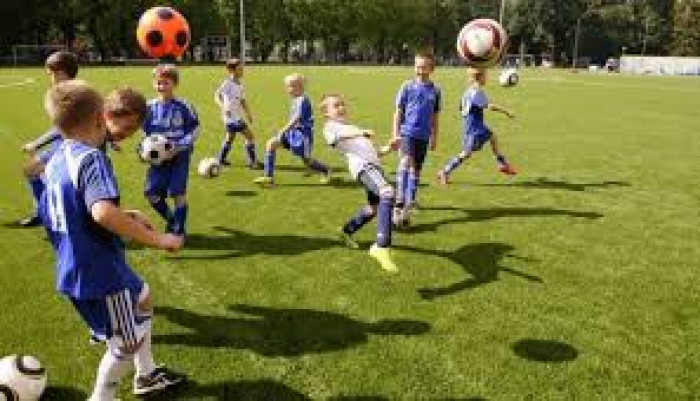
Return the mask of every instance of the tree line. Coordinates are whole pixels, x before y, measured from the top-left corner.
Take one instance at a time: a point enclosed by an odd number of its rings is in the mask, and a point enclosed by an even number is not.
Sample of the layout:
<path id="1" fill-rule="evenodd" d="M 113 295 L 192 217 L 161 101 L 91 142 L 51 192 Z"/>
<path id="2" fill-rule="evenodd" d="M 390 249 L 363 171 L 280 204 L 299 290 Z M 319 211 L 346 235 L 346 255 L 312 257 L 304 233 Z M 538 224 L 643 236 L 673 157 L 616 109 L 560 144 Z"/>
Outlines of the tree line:
<path id="1" fill-rule="evenodd" d="M 380 63 L 403 59 L 417 49 L 430 48 L 440 57 L 453 57 L 454 40 L 461 25 L 474 18 L 483 17 L 498 19 L 502 0 L 244 0 L 246 38 L 250 44 L 249 57 L 265 62 L 275 51 L 283 61 L 298 56 L 312 57 L 318 46 L 306 46 L 299 51 L 299 43 L 321 43 L 325 61 L 334 62 L 362 61 Z M 700 56 L 700 0 L 505 0 L 504 25 L 511 37 L 511 53 L 549 54 L 554 61 L 564 62 L 571 57 L 576 34 L 580 32 L 579 53 L 600 60 L 623 53 L 690 56 Z M 162 2 L 155 0 L 1 0 L 0 5 L 0 55 L 8 56 L 15 44 L 61 44 L 72 48 L 89 47 L 103 58 L 140 56 L 135 40 L 135 26 L 141 13 L 150 6 L 166 4 L 173 6 L 185 15 L 191 26 L 193 44 L 197 44 L 208 35 L 231 36 L 235 55 L 239 52 L 239 0 L 175 0 Z"/>

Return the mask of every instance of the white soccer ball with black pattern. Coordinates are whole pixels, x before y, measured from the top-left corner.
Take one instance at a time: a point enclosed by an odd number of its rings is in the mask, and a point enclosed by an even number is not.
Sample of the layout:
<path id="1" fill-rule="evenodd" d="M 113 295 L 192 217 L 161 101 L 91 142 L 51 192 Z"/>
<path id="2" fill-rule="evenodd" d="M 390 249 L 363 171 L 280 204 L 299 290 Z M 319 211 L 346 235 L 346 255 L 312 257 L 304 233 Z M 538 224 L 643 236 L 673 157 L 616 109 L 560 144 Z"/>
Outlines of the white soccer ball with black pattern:
<path id="1" fill-rule="evenodd" d="M 216 158 L 208 157 L 201 160 L 198 165 L 198 174 L 205 178 L 213 178 L 219 176 L 221 170 L 221 166 L 219 162 Z"/>
<path id="2" fill-rule="evenodd" d="M 456 47 L 459 55 L 470 66 L 477 68 L 489 68 L 500 63 L 505 53 L 508 41 L 508 35 L 501 25 L 497 21 L 490 19 L 476 19 L 466 24 L 459 32 L 456 43 Z"/>
<path id="3" fill-rule="evenodd" d="M 519 80 L 519 76 L 517 70 L 514 68 L 508 68 L 501 73 L 499 77 L 499 82 L 501 86 L 508 87 L 512 87 L 518 84 Z"/>
<path id="4" fill-rule="evenodd" d="M 7 401 L 38 401 L 46 388 L 47 380 L 47 375 L 41 363 L 35 357 L 26 355 L 11 355 L 0 360 L 0 400 Z"/>
<path id="5" fill-rule="evenodd" d="M 173 145 L 165 135 L 155 134 L 144 137 L 138 148 L 138 154 L 142 161 L 155 165 L 159 165 L 166 161 L 171 160 L 175 153 L 175 150 Z"/>

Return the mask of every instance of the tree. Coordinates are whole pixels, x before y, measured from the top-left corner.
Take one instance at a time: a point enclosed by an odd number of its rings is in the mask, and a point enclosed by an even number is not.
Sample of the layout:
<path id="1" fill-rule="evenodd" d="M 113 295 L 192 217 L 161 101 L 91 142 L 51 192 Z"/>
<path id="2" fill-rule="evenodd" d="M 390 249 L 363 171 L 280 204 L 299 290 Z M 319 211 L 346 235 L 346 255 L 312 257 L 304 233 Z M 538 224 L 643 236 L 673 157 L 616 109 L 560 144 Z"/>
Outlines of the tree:
<path id="1" fill-rule="evenodd" d="M 700 32 L 697 27 L 700 27 L 700 3 L 696 0 L 680 0 L 676 2 L 674 10 L 674 23 L 672 49 L 673 54 L 679 56 L 700 56 Z"/>

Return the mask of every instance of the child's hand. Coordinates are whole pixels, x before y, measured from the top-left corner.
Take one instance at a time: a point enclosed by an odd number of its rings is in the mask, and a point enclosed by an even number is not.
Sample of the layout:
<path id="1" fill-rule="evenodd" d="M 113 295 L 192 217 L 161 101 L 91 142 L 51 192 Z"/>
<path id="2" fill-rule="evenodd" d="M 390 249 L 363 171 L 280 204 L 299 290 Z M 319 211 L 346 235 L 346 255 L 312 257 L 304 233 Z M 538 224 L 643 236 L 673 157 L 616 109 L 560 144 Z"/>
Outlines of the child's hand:
<path id="1" fill-rule="evenodd" d="M 171 252 L 176 252 L 182 248 L 184 244 L 184 240 L 183 236 L 179 236 L 174 234 L 168 234 L 160 234 L 159 243 L 159 248 Z"/>

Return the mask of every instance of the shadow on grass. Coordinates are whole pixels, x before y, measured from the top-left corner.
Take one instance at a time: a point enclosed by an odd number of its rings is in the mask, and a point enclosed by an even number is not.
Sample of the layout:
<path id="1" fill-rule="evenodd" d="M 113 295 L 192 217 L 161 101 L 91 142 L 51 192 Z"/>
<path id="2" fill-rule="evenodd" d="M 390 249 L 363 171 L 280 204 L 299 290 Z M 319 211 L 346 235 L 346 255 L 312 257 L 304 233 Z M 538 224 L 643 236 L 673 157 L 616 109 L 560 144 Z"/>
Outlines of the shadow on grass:
<path id="1" fill-rule="evenodd" d="M 266 255 L 291 256 L 324 249 L 344 246 L 336 240 L 292 235 L 256 235 L 233 229 L 218 226 L 213 228 L 224 235 L 188 234 L 185 248 L 191 250 L 215 250 L 228 251 L 227 253 L 216 255 L 193 255 L 173 256 L 168 259 L 183 260 L 200 260 L 223 259 L 248 256 L 262 254 Z"/>
<path id="2" fill-rule="evenodd" d="M 280 382 L 270 379 L 260 379 L 256 380 L 229 381 L 206 385 L 199 385 L 195 383 L 190 383 L 175 390 L 156 397 L 150 397 L 146 400 L 168 400 L 191 399 L 211 399 L 223 401 L 309 401 L 314 399 Z M 388 401 L 389 398 L 377 396 L 331 396 L 327 401 Z"/>
<path id="3" fill-rule="evenodd" d="M 253 191 L 239 190 L 231 190 L 226 192 L 226 196 L 237 197 L 252 197 L 257 195 L 257 192 Z"/>
<path id="4" fill-rule="evenodd" d="M 433 222 L 415 224 L 405 229 L 404 232 L 415 233 L 419 233 L 436 231 L 438 227 L 443 225 L 485 221 L 501 218 L 510 217 L 544 217 L 559 216 L 592 219 L 598 219 L 605 215 L 594 212 L 584 212 L 568 210 L 548 208 L 529 208 L 501 207 L 481 209 L 476 209 L 460 208 L 449 206 L 438 206 L 436 207 L 424 207 L 423 210 L 430 211 L 451 211 L 462 212 L 465 216 L 446 219 Z"/>
<path id="5" fill-rule="evenodd" d="M 516 187 L 530 189 L 568 190 L 567 191 L 583 192 L 589 189 L 602 189 L 612 187 L 627 187 L 632 185 L 628 182 L 622 181 L 608 181 L 584 183 L 576 183 L 560 180 L 554 180 L 544 177 L 540 177 L 530 181 L 525 181 L 503 184 L 469 184 L 473 186 L 490 187 Z"/>
<path id="6" fill-rule="evenodd" d="M 42 401 L 61 401 L 84 400 L 88 398 L 88 394 L 78 389 L 73 388 L 69 387 L 55 386 L 48 386 L 44 392 L 41 398 Z"/>
<path id="7" fill-rule="evenodd" d="M 363 322 L 342 314 L 304 309 L 286 309 L 236 304 L 229 307 L 232 316 L 211 316 L 171 307 L 157 307 L 155 311 L 157 315 L 192 331 L 191 333 L 166 334 L 154 336 L 154 342 L 161 344 L 173 344 L 197 347 L 248 349 L 258 354 L 270 357 L 281 356 L 299 356 L 304 354 L 337 351 L 353 347 L 368 341 L 371 335 L 415 336 L 427 333 L 431 326 L 423 321 L 386 319 L 375 322 Z"/>
<path id="8" fill-rule="evenodd" d="M 425 249 L 415 247 L 397 246 L 395 248 L 448 259 L 461 266 L 470 277 L 455 283 L 438 287 L 428 287 L 417 289 L 421 299 L 432 300 L 436 298 L 455 294 L 462 291 L 473 289 L 482 285 L 497 281 L 501 272 L 515 276 L 534 283 L 543 283 L 542 278 L 500 265 L 503 259 L 507 257 L 524 260 L 528 259 L 508 254 L 515 249 L 510 245 L 501 243 L 482 243 L 466 245 L 453 251 L 441 251 Z"/>
<path id="9" fill-rule="evenodd" d="M 572 361 L 576 359 L 578 355 L 578 351 L 572 346 L 566 343 L 552 340 L 530 339 L 525 339 L 515 342 L 512 346 L 513 352 L 522 358 L 538 362 L 558 363 Z"/>

